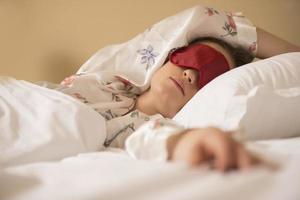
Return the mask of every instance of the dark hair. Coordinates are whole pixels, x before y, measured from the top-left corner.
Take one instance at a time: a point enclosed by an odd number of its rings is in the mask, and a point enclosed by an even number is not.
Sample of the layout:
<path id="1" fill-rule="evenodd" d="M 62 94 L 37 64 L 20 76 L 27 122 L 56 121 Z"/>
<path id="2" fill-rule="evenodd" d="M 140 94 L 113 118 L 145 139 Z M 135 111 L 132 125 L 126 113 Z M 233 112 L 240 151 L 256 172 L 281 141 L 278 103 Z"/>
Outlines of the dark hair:
<path id="1" fill-rule="evenodd" d="M 254 58 L 254 56 L 246 50 L 240 46 L 234 47 L 230 44 L 220 39 L 212 37 L 201 37 L 193 40 L 189 43 L 189 45 L 194 44 L 200 42 L 204 42 L 204 41 L 217 43 L 218 44 L 226 50 L 228 51 L 234 62 L 234 67 L 238 67 L 246 64 L 252 62 L 252 61 Z"/>
<path id="2" fill-rule="evenodd" d="M 233 68 L 238 67 L 244 65 L 251 62 L 254 58 L 254 56 L 248 52 L 248 51 L 241 47 L 240 46 L 234 47 L 228 43 L 220 39 L 212 37 L 201 37 L 193 40 L 187 45 L 189 45 L 201 42 L 212 42 L 218 44 L 226 50 L 227 50 L 229 54 L 233 60 L 234 64 Z M 169 59 L 169 55 L 164 63 L 165 64 Z M 169 54 L 174 50 L 174 49 L 169 52 Z"/>

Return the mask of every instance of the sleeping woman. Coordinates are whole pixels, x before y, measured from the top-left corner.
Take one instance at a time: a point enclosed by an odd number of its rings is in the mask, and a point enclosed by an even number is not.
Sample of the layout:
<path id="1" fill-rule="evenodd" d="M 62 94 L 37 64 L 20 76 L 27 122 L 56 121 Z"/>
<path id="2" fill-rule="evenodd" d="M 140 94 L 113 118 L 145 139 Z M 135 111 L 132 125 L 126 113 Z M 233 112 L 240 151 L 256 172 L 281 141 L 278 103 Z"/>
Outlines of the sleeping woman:
<path id="1" fill-rule="evenodd" d="M 67 78 L 59 85 L 51 88 L 71 96 L 92 108 L 106 120 L 106 136 L 98 150 L 102 150 L 108 147 L 113 147 L 125 149 L 129 155 L 135 158 L 159 161 L 182 161 L 192 166 L 196 166 L 206 163 L 212 163 L 214 168 L 224 171 L 231 169 L 246 169 L 257 163 L 257 159 L 244 148 L 242 144 L 236 141 L 231 134 L 214 127 L 186 129 L 180 126 L 170 119 L 202 88 L 216 77 L 232 69 L 243 65 L 252 61 L 256 52 L 258 57 L 265 58 L 290 51 L 299 51 L 299 47 L 288 43 L 258 28 L 245 34 L 245 30 L 236 27 L 231 14 L 226 14 L 217 18 L 220 22 L 224 17 L 225 25 L 223 29 L 212 24 L 210 32 L 215 36 L 220 34 L 222 39 L 215 37 L 200 37 L 201 33 L 196 37 L 189 35 L 189 39 L 182 37 L 183 33 L 175 37 L 172 29 L 166 31 L 162 28 L 163 22 L 154 27 L 135 39 L 122 46 L 132 50 L 134 44 L 146 44 L 150 42 L 159 43 L 162 50 L 161 55 L 161 65 L 153 69 L 147 87 L 142 87 L 127 76 L 122 76 L 117 68 L 110 69 L 106 58 L 104 68 L 95 70 L 95 59 L 99 62 L 99 54 L 88 62 L 88 67 L 83 66 L 77 74 Z M 158 56 L 153 50 L 153 46 L 133 52 L 142 56 L 141 64 L 145 64 L 147 69 L 156 63 L 152 60 Z M 100 52 L 100 58 L 110 55 L 114 63 L 118 62 L 128 66 L 129 57 L 122 56 L 122 49 L 118 51 L 111 49 L 106 49 L 106 53 Z M 197 12 L 203 11 L 203 15 L 210 18 L 212 14 L 208 12 L 212 8 L 204 8 L 198 5 Z M 195 11 L 191 10 L 184 13 L 188 14 Z M 155 31 L 154 37 L 148 36 Z M 170 36 L 174 40 L 167 40 Z M 165 41 L 158 42 L 158 38 Z M 176 27 L 179 32 L 181 27 Z"/>
<path id="2" fill-rule="evenodd" d="M 216 77 L 234 68 L 248 63 L 253 60 L 253 55 L 243 48 L 235 47 L 219 39 L 208 37 L 195 39 L 185 46 L 171 50 L 164 64 L 153 75 L 148 89 L 141 93 L 137 87 L 129 81 L 119 76 L 113 76 L 107 81 L 101 80 L 101 76 L 94 74 L 79 74 L 66 79 L 62 82 L 62 86 L 57 89 L 78 99 L 92 107 L 107 120 L 107 134 L 106 139 L 103 143 L 103 147 L 110 147 L 125 148 L 130 155 L 136 158 L 161 161 L 165 160 L 178 161 L 184 161 L 190 165 L 195 166 L 208 162 L 213 164 L 215 168 L 223 171 L 234 168 L 241 169 L 246 169 L 257 163 L 257 159 L 250 154 L 241 144 L 233 139 L 229 133 L 213 127 L 190 129 L 185 129 L 170 120 L 199 90 Z"/>
<path id="3" fill-rule="evenodd" d="M 254 163 L 254 159 L 239 143 L 234 141 L 229 134 L 224 134 L 221 130 L 213 128 L 185 130 L 170 120 L 203 86 L 219 75 L 237 67 L 252 61 L 253 56 L 242 48 L 235 48 L 223 41 L 213 38 L 198 38 L 186 46 L 171 51 L 164 65 L 154 73 L 149 89 L 139 95 L 134 85 L 118 76 L 114 77 L 108 82 L 102 82 L 97 74 L 80 74 L 67 79 L 62 82 L 63 87 L 56 88 L 60 91 L 75 97 L 92 107 L 107 120 L 107 136 L 103 146 L 108 147 L 126 148 L 127 152 L 133 156 L 140 159 L 161 160 L 185 160 L 192 165 L 197 165 L 208 160 L 215 160 L 217 169 L 224 170 L 234 167 L 243 168 L 249 167 Z M 88 92 L 85 88 L 90 88 Z"/>

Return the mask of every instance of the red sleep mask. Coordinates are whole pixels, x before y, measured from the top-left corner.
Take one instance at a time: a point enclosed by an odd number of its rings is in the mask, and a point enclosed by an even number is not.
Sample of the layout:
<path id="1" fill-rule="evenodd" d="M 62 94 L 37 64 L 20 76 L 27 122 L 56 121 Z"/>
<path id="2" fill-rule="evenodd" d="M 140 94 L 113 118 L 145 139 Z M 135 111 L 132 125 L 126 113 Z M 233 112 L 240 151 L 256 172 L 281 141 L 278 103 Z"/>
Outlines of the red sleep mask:
<path id="1" fill-rule="evenodd" d="M 199 73 L 198 84 L 199 89 L 200 89 L 213 79 L 222 74 L 230 70 L 229 65 L 224 55 L 219 52 L 213 48 L 207 45 L 202 44 L 193 44 L 189 46 L 180 48 L 172 52 L 169 56 L 169 60 L 174 64 L 180 67 L 196 69 Z"/>

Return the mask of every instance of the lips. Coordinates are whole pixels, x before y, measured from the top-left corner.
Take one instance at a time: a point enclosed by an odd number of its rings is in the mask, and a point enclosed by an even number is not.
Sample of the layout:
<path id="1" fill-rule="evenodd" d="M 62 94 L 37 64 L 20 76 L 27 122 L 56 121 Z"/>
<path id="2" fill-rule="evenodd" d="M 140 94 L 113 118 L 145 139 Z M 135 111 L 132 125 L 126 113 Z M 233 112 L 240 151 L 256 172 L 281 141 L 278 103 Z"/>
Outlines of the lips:
<path id="1" fill-rule="evenodd" d="M 177 80 L 171 77 L 169 77 L 174 83 L 181 92 L 182 92 L 183 96 L 185 96 L 185 93 L 181 84 L 178 83 L 178 81 L 175 81 Z"/>

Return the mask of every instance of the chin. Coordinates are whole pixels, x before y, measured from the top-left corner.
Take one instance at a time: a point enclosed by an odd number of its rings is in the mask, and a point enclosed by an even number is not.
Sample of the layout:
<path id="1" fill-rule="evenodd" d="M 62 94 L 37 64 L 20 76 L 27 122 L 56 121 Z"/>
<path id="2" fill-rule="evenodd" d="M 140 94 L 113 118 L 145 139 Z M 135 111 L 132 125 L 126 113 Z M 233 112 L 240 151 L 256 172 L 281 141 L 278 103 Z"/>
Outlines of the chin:
<path id="1" fill-rule="evenodd" d="M 166 118 L 172 118 L 176 115 L 179 110 L 175 109 L 173 109 L 169 108 L 169 110 L 166 106 L 162 106 L 162 108 L 160 112 L 161 115 Z M 165 105 L 167 104 L 162 104 Z"/>

